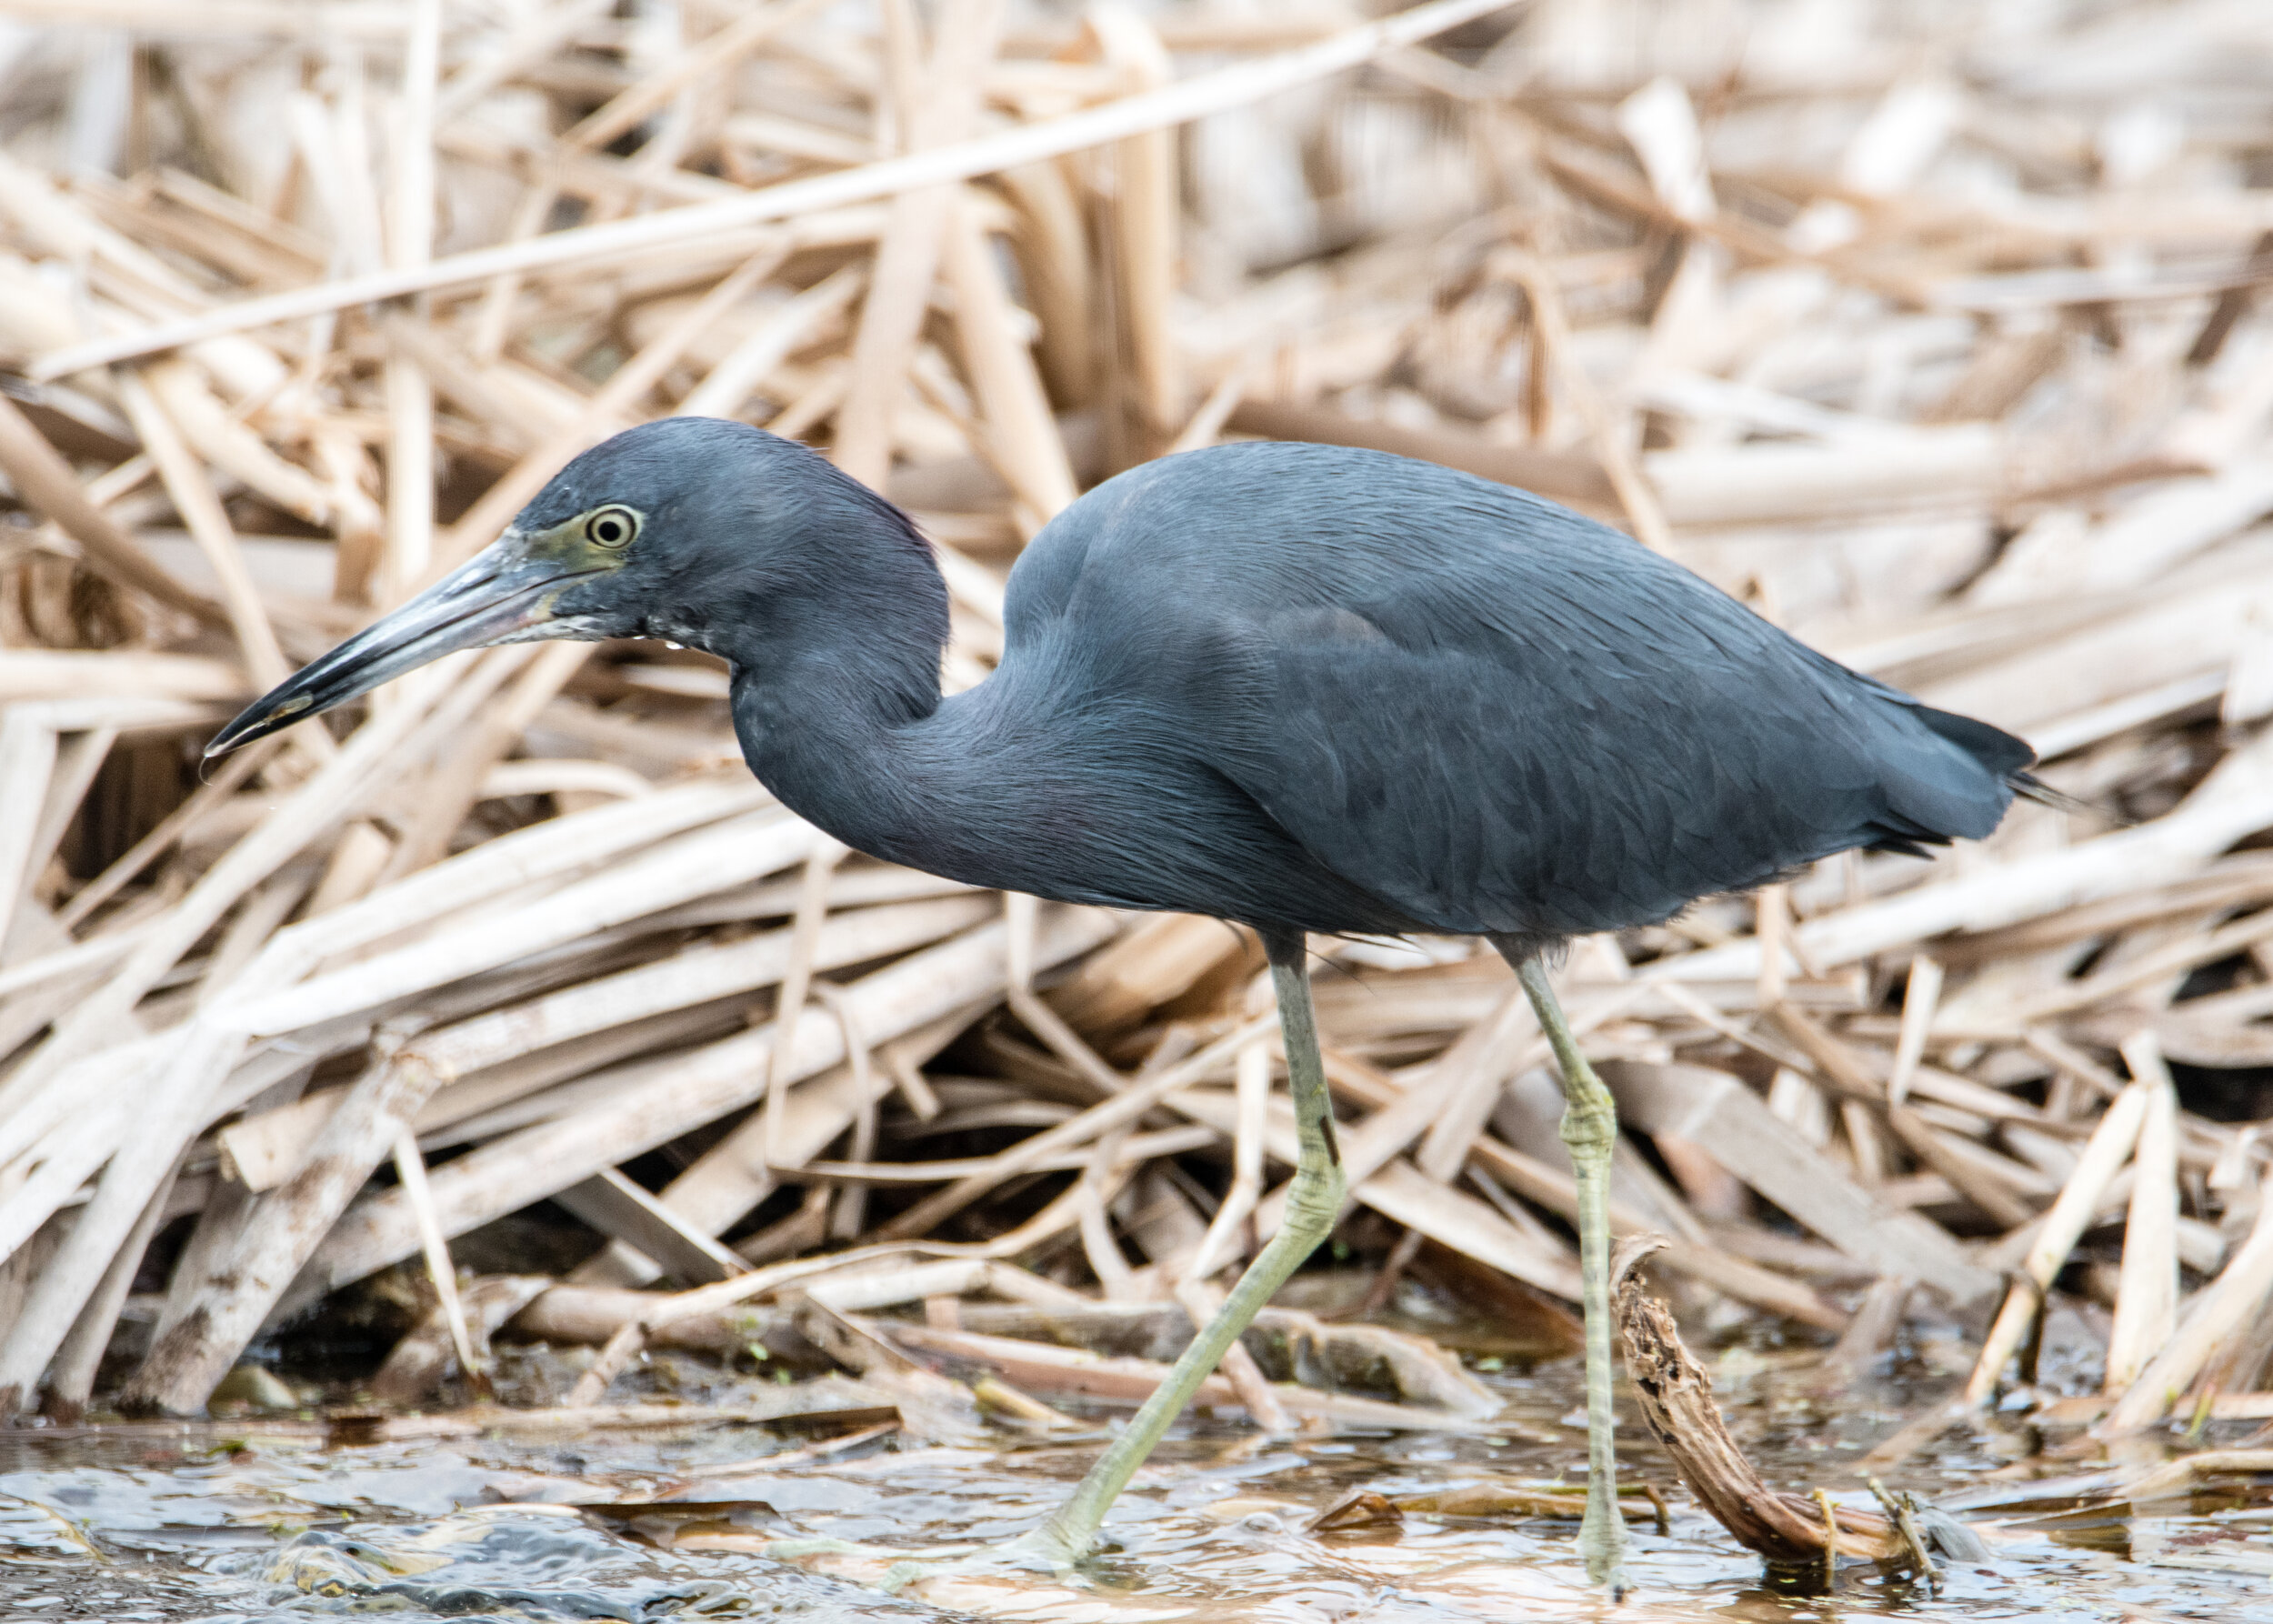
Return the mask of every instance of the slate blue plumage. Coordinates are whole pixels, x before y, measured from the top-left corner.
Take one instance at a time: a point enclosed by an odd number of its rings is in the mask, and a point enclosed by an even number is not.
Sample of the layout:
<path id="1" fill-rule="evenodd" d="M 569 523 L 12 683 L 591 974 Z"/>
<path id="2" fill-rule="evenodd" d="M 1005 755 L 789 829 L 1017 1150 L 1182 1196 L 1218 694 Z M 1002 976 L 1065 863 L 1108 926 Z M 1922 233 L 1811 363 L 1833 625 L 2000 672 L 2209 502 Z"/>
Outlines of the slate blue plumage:
<path id="1" fill-rule="evenodd" d="M 666 636 L 716 650 L 734 663 L 734 713 L 751 768 L 789 805 L 861 850 L 961 879 L 1068 900 L 1216 914 L 1262 926 L 1335 933 L 1437 931 L 1544 938 L 1660 921 L 1700 896 L 1753 886 L 1857 845 L 1909 850 L 1994 828 L 2031 753 L 2008 734 L 1929 707 L 1810 650 L 1693 575 L 1608 528 L 1517 490 L 1431 465 L 1362 450 L 1277 442 L 1228 445 L 1144 465 L 1090 491 L 1035 538 L 1010 576 L 1003 664 L 976 689 L 941 701 L 932 676 L 946 628 L 945 587 L 902 516 L 803 447 L 723 421 L 668 420 L 634 429 L 576 459 L 542 505 L 565 518 L 606 493 L 670 524 L 678 545 L 652 565 L 636 556 L 592 593 L 651 607 L 615 631 Z"/>

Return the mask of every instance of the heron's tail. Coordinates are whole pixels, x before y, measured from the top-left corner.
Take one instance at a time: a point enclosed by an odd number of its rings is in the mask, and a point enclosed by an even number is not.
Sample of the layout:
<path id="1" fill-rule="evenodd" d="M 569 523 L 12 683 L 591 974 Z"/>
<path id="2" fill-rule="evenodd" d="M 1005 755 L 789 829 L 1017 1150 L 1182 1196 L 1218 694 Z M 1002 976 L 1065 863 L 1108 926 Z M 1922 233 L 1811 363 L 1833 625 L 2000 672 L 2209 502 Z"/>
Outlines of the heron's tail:
<path id="1" fill-rule="evenodd" d="M 2010 774 L 2007 780 L 2017 795 L 2038 804 L 2068 813 L 2086 815 L 2103 819 L 2110 819 L 2128 826 L 2135 821 L 2118 813 L 2061 791 L 2046 783 L 2030 772 L 2023 770 Z"/>
<path id="2" fill-rule="evenodd" d="M 2028 769 L 2037 766 L 2037 753 L 2025 740 L 1975 718 L 1912 702 L 1916 713 L 1934 733 L 1959 746 L 2021 797 L 2058 810 L 2130 821 L 2051 787 Z"/>

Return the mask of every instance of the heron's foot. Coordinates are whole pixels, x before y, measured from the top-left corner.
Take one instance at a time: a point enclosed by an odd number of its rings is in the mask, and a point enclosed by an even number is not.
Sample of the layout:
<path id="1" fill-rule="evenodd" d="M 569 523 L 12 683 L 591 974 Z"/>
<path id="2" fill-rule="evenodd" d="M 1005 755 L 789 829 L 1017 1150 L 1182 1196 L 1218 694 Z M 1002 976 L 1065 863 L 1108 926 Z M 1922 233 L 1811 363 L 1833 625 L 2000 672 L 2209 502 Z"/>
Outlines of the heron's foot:
<path id="1" fill-rule="evenodd" d="M 809 1567 L 815 1558 L 846 1558 L 855 1565 L 855 1572 L 842 1576 L 874 1584 L 886 1593 L 895 1593 L 919 1578 L 958 1571 L 986 1555 L 986 1548 L 965 1545 L 937 1547 L 917 1551 L 885 1552 L 873 1547 L 832 1537 L 776 1541 L 764 1547 L 761 1554 L 769 1559 Z M 889 1563 L 880 1577 L 874 1576 L 873 1563 L 888 1559 Z"/>
<path id="2" fill-rule="evenodd" d="M 1004 1560 L 1026 1570 L 1062 1576 L 1071 1571 L 1080 1559 L 1090 1553 L 1091 1542 L 1084 1541 L 1079 1549 L 1058 1529 L 1054 1519 L 1026 1533 L 999 1549 Z"/>
<path id="3" fill-rule="evenodd" d="M 829 1538 L 811 1538 L 801 1539 L 774 1541 L 763 1547 L 759 1554 L 770 1559 L 792 1561 L 814 1556 L 835 1555 L 853 1556 L 868 1554 L 867 1549 L 851 1541 Z"/>
<path id="4" fill-rule="evenodd" d="M 1613 1602 L 1623 1599 L 1627 1591 L 1626 1563 L 1627 1542 L 1624 1516 L 1615 1504 L 1615 1493 L 1597 1493 L 1591 1485 L 1579 1535 L 1579 1549 L 1589 1581 L 1606 1588 Z"/>
<path id="5" fill-rule="evenodd" d="M 1007 1574 L 1064 1578 L 1071 1572 L 1077 1559 L 1046 1525 L 1003 1544 L 956 1548 L 952 1550 L 912 1556 L 894 1564 L 886 1575 L 881 1588 L 893 1595 L 921 1578 L 982 1577 Z"/>
<path id="6" fill-rule="evenodd" d="M 842 1539 L 823 1538 L 773 1542 L 762 1553 L 775 1559 L 793 1561 L 819 1557 L 848 1558 L 867 1570 L 863 1580 L 887 1594 L 896 1594 L 918 1580 L 1006 1575 L 1064 1577 L 1071 1571 L 1076 1559 L 1046 1526 L 1003 1544 L 956 1544 L 896 1552 Z M 889 1560 L 881 1576 L 876 1576 L 872 1563 Z"/>

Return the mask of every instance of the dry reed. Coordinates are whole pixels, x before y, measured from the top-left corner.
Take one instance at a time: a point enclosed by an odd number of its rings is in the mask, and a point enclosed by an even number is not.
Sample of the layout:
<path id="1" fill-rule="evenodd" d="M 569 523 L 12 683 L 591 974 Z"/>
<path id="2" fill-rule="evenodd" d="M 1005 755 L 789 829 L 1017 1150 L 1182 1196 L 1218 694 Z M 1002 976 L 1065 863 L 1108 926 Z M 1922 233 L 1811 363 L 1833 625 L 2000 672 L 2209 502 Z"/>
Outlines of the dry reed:
<path id="1" fill-rule="evenodd" d="M 1652 1265 L 1693 1309 L 1718 1294 L 1834 1331 L 1863 1281 L 1862 1367 L 1919 1286 L 1990 1325 L 1963 1404 L 1988 1402 L 2055 1299 L 2106 1321 L 2106 1390 L 2063 1410 L 2115 1433 L 2178 1416 L 2273 1414 L 2273 1210 L 2263 1199 L 2273 1042 L 2273 554 L 2267 93 L 2227 76 L 2248 7 L 2038 7 L 2018 25 L 1929 43 L 1889 4 L 1817 5 L 1807 35 L 1709 27 L 1707 5 L 1448 0 L 1377 25 L 1325 4 L 1266 26 L 1199 5 L 1073 22 L 981 0 L 883 7 L 880 37 L 828 5 L 682 0 L 658 32 L 593 3 L 101 6 L 130 52 L 85 50 L 86 16 L 15 0 L 0 189 L 0 455 L 15 522 L 0 543 L 0 1410 L 77 1415 L 106 1367 L 131 1406 L 195 1412 L 258 1332 L 390 1266 L 423 1258 L 441 1308 L 389 1366 L 414 1394 L 517 1314 L 537 1334 L 606 1344 L 578 1403 L 639 1350 L 763 1297 L 945 1417 L 925 1358 L 1053 1393 L 1135 1398 L 1154 1379 L 939 1324 L 892 1331 L 874 1308 L 973 1295 L 1191 1308 L 1274 1226 L 1292 1144 L 1254 946 L 1227 927 L 990 897 L 851 856 L 771 803 L 738 766 L 716 662 L 650 646 L 497 650 L 416 676 L 352 717 L 194 779 L 195 748 L 232 707 L 483 543 L 569 456 L 621 426 L 676 410 L 730 415 L 811 439 L 908 506 L 939 544 L 955 602 L 949 687 L 979 681 L 1001 650 L 1003 576 L 1021 544 L 1086 484 L 1143 457 L 1245 434 L 1376 446 L 1525 484 L 1622 525 L 1854 666 L 2036 740 L 2048 780 L 2102 812 L 2020 807 L 1989 842 L 1926 862 L 1868 855 L 1573 952 L 1564 995 L 1626 1109 L 1617 1223 L 1668 1237 Z M 1366 1246 L 1400 1268 L 1424 1238 L 1559 1298 L 1576 1290 L 1547 1056 L 1497 959 L 1432 942 L 1331 945 L 1319 999 Z M 456 1287 L 450 1243 L 551 1197 L 606 1242 L 566 1282 Z M 1250 1361 L 1208 1396 L 1271 1414 L 1444 1426 L 1463 1398 L 1419 1378 L 1402 1409 L 1265 1387 Z"/>

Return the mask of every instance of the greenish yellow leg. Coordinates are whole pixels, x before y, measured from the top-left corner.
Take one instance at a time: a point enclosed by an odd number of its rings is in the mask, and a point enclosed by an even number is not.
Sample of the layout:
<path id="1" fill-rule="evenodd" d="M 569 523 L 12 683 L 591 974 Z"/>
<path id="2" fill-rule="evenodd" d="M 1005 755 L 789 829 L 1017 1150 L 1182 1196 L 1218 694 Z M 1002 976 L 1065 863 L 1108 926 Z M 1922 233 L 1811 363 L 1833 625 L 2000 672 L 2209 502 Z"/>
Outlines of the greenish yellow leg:
<path id="1" fill-rule="evenodd" d="M 1615 1101 L 1578 1048 L 1538 956 L 1508 955 L 1557 1058 L 1567 1103 L 1559 1134 L 1568 1148 L 1576 1178 L 1582 1270 L 1589 1472 L 1587 1498 L 1579 1545 L 1590 1580 L 1623 1593 L 1626 1531 L 1617 1498 L 1609 1285 L 1610 1229 L 1608 1202 L 1612 1155 L 1617 1131 Z"/>
<path id="2" fill-rule="evenodd" d="M 1197 1335 L 1163 1382 L 1098 1460 L 1063 1507 L 1039 1529 L 1016 1542 L 1014 1551 L 1057 1566 L 1068 1565 L 1087 1553 L 1108 1509 L 1234 1340 L 1334 1226 L 1346 1188 L 1311 1004 L 1304 935 L 1298 933 L 1264 933 L 1274 977 L 1299 1138 L 1298 1159 L 1281 1226 L 1233 1288 L 1216 1316 Z"/>

